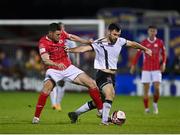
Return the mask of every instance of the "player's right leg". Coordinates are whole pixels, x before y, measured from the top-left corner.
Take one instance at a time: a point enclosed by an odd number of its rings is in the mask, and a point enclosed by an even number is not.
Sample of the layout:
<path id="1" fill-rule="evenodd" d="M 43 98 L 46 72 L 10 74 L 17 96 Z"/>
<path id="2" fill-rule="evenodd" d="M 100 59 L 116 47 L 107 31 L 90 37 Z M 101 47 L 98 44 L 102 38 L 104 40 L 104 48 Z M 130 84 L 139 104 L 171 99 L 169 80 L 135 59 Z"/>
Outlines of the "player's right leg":
<path id="1" fill-rule="evenodd" d="M 43 87 L 43 88 L 39 96 L 38 101 L 36 105 L 36 108 L 33 120 L 32 121 L 33 124 L 35 124 L 39 123 L 39 118 L 44 107 L 46 103 L 47 98 L 49 95 L 51 91 L 55 85 L 55 83 L 50 79 L 49 79 L 45 81 Z"/>
<path id="2" fill-rule="evenodd" d="M 150 84 L 148 83 L 143 83 L 144 91 L 143 101 L 145 110 L 145 113 L 149 113 L 150 112 L 149 107 L 149 92 Z"/>
<path id="3" fill-rule="evenodd" d="M 149 71 L 142 71 L 141 81 L 143 84 L 144 93 L 143 100 L 145 111 L 145 113 L 149 113 L 150 112 L 149 107 L 149 91 L 151 79 L 151 72 Z"/>

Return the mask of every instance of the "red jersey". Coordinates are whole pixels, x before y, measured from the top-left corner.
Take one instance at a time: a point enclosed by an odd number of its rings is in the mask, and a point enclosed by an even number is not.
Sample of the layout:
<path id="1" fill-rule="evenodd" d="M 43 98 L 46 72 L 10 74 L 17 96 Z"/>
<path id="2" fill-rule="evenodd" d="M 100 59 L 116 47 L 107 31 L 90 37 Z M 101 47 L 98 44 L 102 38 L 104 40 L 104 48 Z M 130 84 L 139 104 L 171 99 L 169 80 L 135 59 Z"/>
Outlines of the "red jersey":
<path id="1" fill-rule="evenodd" d="M 69 34 L 65 32 L 62 32 L 59 39 L 59 42 L 56 43 L 54 42 L 46 36 L 42 37 L 39 41 L 39 49 L 40 55 L 45 54 L 43 53 L 48 53 L 50 58 L 53 62 L 59 63 L 63 63 L 66 67 L 66 68 L 70 66 L 71 65 L 71 61 L 68 56 L 66 52 L 64 51 L 65 41 L 68 37 L 69 39 Z M 55 69 L 60 70 L 57 66 L 46 66 L 47 69 L 51 68 Z"/>
<path id="2" fill-rule="evenodd" d="M 141 45 L 142 45 L 147 48 L 151 50 L 152 50 L 152 56 L 150 56 L 144 53 L 143 58 L 143 66 L 142 70 L 150 71 L 155 70 L 160 70 L 160 59 L 162 55 L 162 61 L 165 65 L 166 61 L 166 54 L 164 45 L 162 40 L 161 40 L 157 38 L 153 41 L 148 40 L 150 39 L 144 39 L 146 40 L 142 41 Z M 141 50 L 138 50 L 134 59 L 132 62 L 132 65 L 135 65 L 137 62 L 142 52 Z"/>

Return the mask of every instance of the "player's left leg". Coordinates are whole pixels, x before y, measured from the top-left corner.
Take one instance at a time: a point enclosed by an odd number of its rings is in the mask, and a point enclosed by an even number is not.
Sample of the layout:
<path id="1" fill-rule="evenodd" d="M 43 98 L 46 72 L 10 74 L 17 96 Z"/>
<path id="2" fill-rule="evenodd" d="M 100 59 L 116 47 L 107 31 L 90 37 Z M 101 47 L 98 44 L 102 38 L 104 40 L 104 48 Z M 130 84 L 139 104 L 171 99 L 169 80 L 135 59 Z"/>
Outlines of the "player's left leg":
<path id="1" fill-rule="evenodd" d="M 102 124 L 108 125 L 109 117 L 110 110 L 112 106 L 113 98 L 114 100 L 115 93 L 113 85 L 109 83 L 109 84 L 104 85 L 102 89 L 105 96 L 105 100 L 103 104 L 103 108 L 102 119 Z"/>
<path id="2" fill-rule="evenodd" d="M 154 112 L 153 110 L 154 114 L 158 114 L 159 113 L 158 108 L 158 102 L 160 95 L 160 84 L 162 80 L 162 75 L 160 71 L 153 71 L 152 74 L 152 79 L 154 88 L 153 101 L 153 106 Z"/>
<path id="3" fill-rule="evenodd" d="M 158 102 L 160 95 L 159 91 L 160 87 L 160 82 L 154 82 L 153 85 L 154 85 L 154 89 L 153 100 L 153 106 L 154 112 L 153 110 L 154 114 L 158 114 Z"/>

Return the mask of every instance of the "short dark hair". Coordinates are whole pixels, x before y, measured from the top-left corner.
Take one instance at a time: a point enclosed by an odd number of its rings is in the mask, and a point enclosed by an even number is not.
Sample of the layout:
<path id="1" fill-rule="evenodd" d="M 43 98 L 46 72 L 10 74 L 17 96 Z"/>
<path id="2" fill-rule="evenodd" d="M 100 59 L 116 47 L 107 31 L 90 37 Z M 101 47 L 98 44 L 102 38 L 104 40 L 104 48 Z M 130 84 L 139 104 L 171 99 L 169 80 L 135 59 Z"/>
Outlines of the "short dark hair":
<path id="1" fill-rule="evenodd" d="M 121 29 L 120 25 L 117 23 L 112 23 L 108 26 L 108 30 L 113 31 L 111 30 L 115 30 L 119 32 Z"/>
<path id="2" fill-rule="evenodd" d="M 61 22 L 58 22 L 59 27 L 60 31 L 62 29 L 62 25 L 65 25 Z"/>
<path id="3" fill-rule="evenodd" d="M 156 29 L 158 28 L 154 25 L 150 25 L 149 24 L 148 29 Z"/>
<path id="4" fill-rule="evenodd" d="M 59 25 L 58 23 L 51 23 L 50 25 L 49 23 L 49 27 L 48 30 L 53 32 L 57 30 L 60 30 Z"/>

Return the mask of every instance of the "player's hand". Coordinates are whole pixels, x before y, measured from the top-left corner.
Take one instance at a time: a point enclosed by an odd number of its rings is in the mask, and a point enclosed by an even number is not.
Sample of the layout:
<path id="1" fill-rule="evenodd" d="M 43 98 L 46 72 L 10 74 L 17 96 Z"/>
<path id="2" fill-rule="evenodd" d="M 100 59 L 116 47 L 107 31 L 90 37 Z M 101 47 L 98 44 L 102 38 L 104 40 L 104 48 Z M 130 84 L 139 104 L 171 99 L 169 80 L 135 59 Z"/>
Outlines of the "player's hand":
<path id="1" fill-rule="evenodd" d="M 130 73 L 133 74 L 134 74 L 135 70 L 135 66 L 133 64 L 130 69 Z"/>
<path id="2" fill-rule="evenodd" d="M 164 72 L 166 68 L 166 64 L 162 64 L 161 68 L 161 72 Z"/>
<path id="3" fill-rule="evenodd" d="M 62 70 L 66 69 L 66 66 L 62 63 L 61 63 L 57 64 L 57 65 L 60 70 Z"/>
<path id="4" fill-rule="evenodd" d="M 64 50 L 67 52 L 70 52 L 70 48 L 66 46 L 64 46 Z"/>
<path id="5" fill-rule="evenodd" d="M 93 39 L 89 39 L 90 46 L 93 42 L 95 41 Z"/>
<path id="6" fill-rule="evenodd" d="M 145 52 L 147 54 L 150 56 L 152 56 L 152 51 L 150 49 L 146 49 Z"/>

